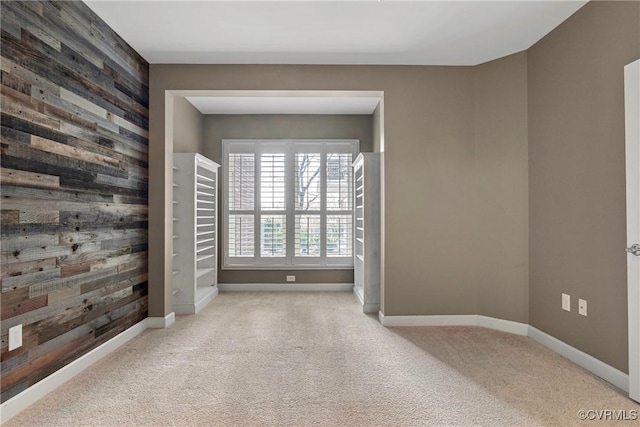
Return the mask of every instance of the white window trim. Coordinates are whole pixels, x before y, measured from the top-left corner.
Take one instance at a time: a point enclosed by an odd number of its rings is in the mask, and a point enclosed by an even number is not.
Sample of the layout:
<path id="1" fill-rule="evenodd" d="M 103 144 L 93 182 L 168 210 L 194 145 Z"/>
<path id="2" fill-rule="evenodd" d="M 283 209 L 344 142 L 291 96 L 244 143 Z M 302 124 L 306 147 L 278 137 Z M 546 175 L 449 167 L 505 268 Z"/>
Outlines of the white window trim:
<path id="1" fill-rule="evenodd" d="M 326 152 L 351 153 L 354 160 L 359 152 L 359 139 L 288 139 L 284 140 L 268 139 L 222 139 L 222 172 L 220 180 L 223 189 L 222 206 L 222 269 L 229 270 L 284 270 L 335 269 L 354 269 L 353 257 L 326 257 L 326 221 L 322 222 L 324 244 L 321 257 L 294 257 L 295 219 L 295 196 L 293 188 L 294 182 L 294 153 L 301 152 L 299 146 L 304 145 L 304 151 L 321 153 L 321 170 L 326 170 Z M 260 245 L 259 207 L 260 193 L 259 185 L 255 186 L 254 221 L 254 257 L 229 257 L 228 226 L 229 219 L 228 156 L 230 152 L 239 153 L 252 153 L 256 155 L 256 185 L 259 180 L 257 172 L 260 154 L 274 151 L 287 152 L 286 207 L 287 224 L 286 237 L 287 256 L 278 258 L 259 257 Z M 354 214 L 352 205 L 352 211 L 329 211 L 329 215 Z M 326 178 L 321 181 L 322 190 L 324 194 L 323 200 L 326 200 Z M 327 218 L 326 203 L 322 202 L 321 216 Z M 352 251 L 355 248 L 352 235 Z"/>

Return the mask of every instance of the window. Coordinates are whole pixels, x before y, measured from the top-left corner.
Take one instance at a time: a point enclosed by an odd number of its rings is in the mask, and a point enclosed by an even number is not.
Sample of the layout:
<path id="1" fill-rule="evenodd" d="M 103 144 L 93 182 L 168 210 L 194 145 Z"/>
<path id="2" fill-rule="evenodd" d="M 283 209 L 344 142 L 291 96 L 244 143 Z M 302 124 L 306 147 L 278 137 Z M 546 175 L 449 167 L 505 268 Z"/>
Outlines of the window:
<path id="1" fill-rule="evenodd" d="M 224 186 L 223 209 L 223 268 L 349 268 L 353 266 L 353 184 L 351 164 L 358 150 L 358 141 L 333 140 L 321 141 L 304 141 L 224 140 L 223 145 L 223 182 Z"/>

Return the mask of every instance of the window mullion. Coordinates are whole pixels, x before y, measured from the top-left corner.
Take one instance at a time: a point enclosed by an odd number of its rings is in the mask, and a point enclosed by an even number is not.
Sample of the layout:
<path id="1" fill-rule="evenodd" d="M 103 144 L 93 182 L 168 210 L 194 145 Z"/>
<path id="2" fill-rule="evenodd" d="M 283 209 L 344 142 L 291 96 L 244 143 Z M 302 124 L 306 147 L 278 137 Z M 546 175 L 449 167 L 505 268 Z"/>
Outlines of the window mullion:
<path id="1" fill-rule="evenodd" d="M 327 253 L 327 240 L 326 236 L 327 232 L 326 218 L 327 202 L 326 198 L 327 194 L 326 152 L 327 154 L 326 144 L 321 144 L 320 157 L 321 193 L 320 214 L 320 244 L 321 248 L 320 253 L 320 261 L 321 265 L 326 265 Z"/>
<path id="2" fill-rule="evenodd" d="M 286 258 L 290 265 L 294 264 L 295 240 L 295 152 L 296 142 L 288 145 L 286 152 L 285 174 L 286 178 L 285 185 L 285 189 L 287 196 L 285 201 L 287 238 L 286 239 Z"/>
<path id="3" fill-rule="evenodd" d="M 254 180 L 255 195 L 254 202 L 254 259 L 260 259 L 261 235 L 261 168 L 261 151 L 258 144 L 254 144 L 255 161 Z"/>

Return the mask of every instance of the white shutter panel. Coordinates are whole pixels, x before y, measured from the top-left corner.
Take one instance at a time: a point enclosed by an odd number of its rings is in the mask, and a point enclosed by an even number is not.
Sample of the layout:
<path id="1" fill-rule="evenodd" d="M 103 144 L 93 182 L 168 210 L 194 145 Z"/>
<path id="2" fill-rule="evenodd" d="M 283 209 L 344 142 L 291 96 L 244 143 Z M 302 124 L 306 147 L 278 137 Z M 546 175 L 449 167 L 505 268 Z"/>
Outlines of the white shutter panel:
<path id="1" fill-rule="evenodd" d="M 227 237 L 228 241 L 228 253 L 230 257 L 253 257 L 255 240 L 254 224 L 255 176 L 255 155 L 250 153 L 228 153 L 228 208 L 229 212 Z"/>
<path id="2" fill-rule="evenodd" d="M 327 204 L 326 209 L 327 213 L 326 220 L 326 254 L 328 258 L 351 257 L 353 253 L 353 190 L 352 153 L 326 153 L 326 174 L 327 178 L 326 195 Z"/>

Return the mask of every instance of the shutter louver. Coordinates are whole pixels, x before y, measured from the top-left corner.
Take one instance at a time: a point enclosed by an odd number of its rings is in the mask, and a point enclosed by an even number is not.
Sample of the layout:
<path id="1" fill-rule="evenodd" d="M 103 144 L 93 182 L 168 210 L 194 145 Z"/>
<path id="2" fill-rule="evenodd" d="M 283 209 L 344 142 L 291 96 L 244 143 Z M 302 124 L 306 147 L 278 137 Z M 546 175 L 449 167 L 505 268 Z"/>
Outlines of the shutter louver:
<path id="1" fill-rule="evenodd" d="M 260 177 L 260 185 L 261 211 L 281 211 L 285 209 L 285 202 L 286 198 L 285 189 L 285 166 L 286 154 L 261 154 Z"/>
<path id="2" fill-rule="evenodd" d="M 229 208 L 228 231 L 228 254 L 233 257 L 254 257 L 254 252 L 255 229 L 253 212 L 255 201 L 255 155 L 246 153 L 230 153 L 228 157 L 228 200 Z"/>
<path id="3" fill-rule="evenodd" d="M 286 257 L 286 215 L 261 215 L 261 256 L 266 257 Z"/>

